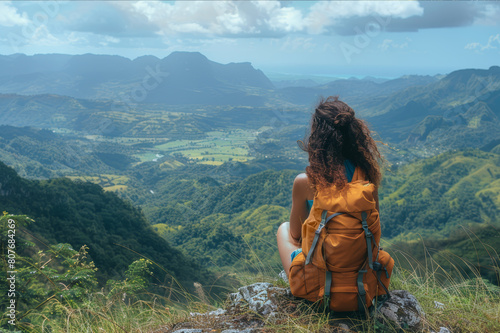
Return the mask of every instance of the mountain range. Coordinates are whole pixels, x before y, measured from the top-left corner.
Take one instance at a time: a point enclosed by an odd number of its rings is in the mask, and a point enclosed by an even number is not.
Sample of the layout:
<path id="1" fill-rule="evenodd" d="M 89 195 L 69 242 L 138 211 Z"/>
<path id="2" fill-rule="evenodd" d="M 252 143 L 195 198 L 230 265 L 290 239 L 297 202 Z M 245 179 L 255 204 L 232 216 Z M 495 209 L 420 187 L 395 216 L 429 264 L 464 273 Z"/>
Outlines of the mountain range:
<path id="1" fill-rule="evenodd" d="M 162 59 L 152 56 L 143 56 L 132 60 L 118 56 L 86 54 L 73 56 L 58 54 L 28 56 L 21 54 L 0 56 L 0 93 L 14 93 L 26 95 L 55 94 L 88 99 L 118 100 L 127 104 L 146 103 L 191 104 L 234 104 L 239 103 L 256 106 L 264 104 L 258 93 L 274 87 L 271 81 L 259 70 L 254 69 L 250 63 L 231 63 L 223 65 L 209 60 L 203 55 L 197 52 L 174 52 Z"/>
<path id="2" fill-rule="evenodd" d="M 450 144 L 456 147 L 469 147 L 475 143 L 477 147 L 499 138 L 500 133 L 497 129 L 500 115 L 500 67 L 493 66 L 487 70 L 471 69 L 455 71 L 436 82 L 423 86 L 409 88 L 391 95 L 375 105 L 366 104 L 361 107 L 367 112 L 375 115 L 366 119 L 390 141 L 429 142 L 435 143 L 446 137 L 452 140 L 456 140 L 455 135 L 459 132 L 473 140 L 463 140 L 457 145 L 448 140 L 442 144 Z M 452 135 L 444 135 L 445 132 Z"/>
<path id="3" fill-rule="evenodd" d="M 222 64 L 214 62 L 197 52 L 174 52 L 162 59 L 152 56 L 143 56 L 132 60 L 118 56 L 85 54 L 81 55 L 48 54 L 28 56 L 19 54 L 0 56 L 0 123 L 15 126 L 34 126 L 42 128 L 66 128 L 92 133 L 97 127 L 101 133 L 114 136 L 126 133 L 136 126 L 110 116 L 110 111 L 130 113 L 137 110 L 160 109 L 170 106 L 191 110 L 200 106 L 253 108 L 260 107 L 282 110 L 300 108 L 304 110 L 303 115 L 295 119 L 295 124 L 308 122 L 308 112 L 321 96 L 338 95 L 355 109 L 358 115 L 367 120 L 383 141 L 409 146 L 480 147 L 500 138 L 499 124 L 500 110 L 500 67 L 494 65 L 488 69 L 462 69 L 445 75 L 429 76 L 408 75 L 393 80 L 361 79 L 339 79 L 326 84 L 314 85 L 311 80 L 294 81 L 275 87 L 262 71 L 255 69 L 249 62 Z M 218 116 L 226 117 L 229 113 L 213 115 L 211 120 L 193 115 L 194 122 L 208 122 L 213 129 Z M 250 120 L 247 115 L 239 121 L 239 113 L 235 113 L 228 120 L 236 123 Z"/>
<path id="4" fill-rule="evenodd" d="M 262 106 L 266 103 L 309 105 L 318 99 L 320 95 L 336 94 L 356 104 L 365 99 L 387 95 L 412 86 L 424 85 L 438 81 L 438 77 L 410 75 L 395 79 L 382 81 L 375 78 L 355 79 L 338 79 L 326 84 L 316 84 L 311 80 L 301 80 L 276 84 L 281 88 L 275 87 L 262 71 L 255 69 L 249 62 L 221 64 L 210 60 L 198 52 L 174 52 L 162 59 L 152 56 L 142 56 L 132 60 L 120 56 L 87 54 L 79 55 L 50 54 L 29 56 L 22 54 L 0 56 L 0 93 L 28 95 L 56 94 L 82 99 L 97 99 L 114 100 L 128 104 L 146 103 L 232 105 Z"/>

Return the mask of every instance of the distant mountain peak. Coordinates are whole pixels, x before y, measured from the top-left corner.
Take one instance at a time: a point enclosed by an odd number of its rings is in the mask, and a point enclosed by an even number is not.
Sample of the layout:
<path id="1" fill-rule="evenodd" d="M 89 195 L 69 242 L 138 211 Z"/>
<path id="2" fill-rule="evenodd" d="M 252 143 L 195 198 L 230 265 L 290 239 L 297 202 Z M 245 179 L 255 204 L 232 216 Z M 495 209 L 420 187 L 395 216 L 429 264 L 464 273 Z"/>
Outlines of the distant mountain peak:
<path id="1" fill-rule="evenodd" d="M 166 57 L 165 56 L 164 60 L 168 59 L 171 60 L 176 60 L 180 59 L 185 60 L 189 60 L 194 61 L 192 60 L 208 61 L 208 58 L 199 52 L 181 51 L 174 51 Z"/>
<path id="2" fill-rule="evenodd" d="M 144 56 L 140 56 L 134 59 L 133 58 L 133 62 L 147 60 L 151 60 L 156 61 L 161 60 L 157 57 L 152 55 L 142 55 Z"/>

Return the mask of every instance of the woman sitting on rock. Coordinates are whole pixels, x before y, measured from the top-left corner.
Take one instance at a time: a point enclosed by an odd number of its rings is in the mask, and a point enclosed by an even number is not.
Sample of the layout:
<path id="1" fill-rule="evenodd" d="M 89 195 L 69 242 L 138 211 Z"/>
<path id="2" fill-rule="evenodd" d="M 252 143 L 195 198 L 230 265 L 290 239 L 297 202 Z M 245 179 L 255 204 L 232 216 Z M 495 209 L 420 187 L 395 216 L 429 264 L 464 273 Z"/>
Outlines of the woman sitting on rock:
<path id="1" fill-rule="evenodd" d="M 366 124 L 361 120 L 356 118 L 353 109 L 336 97 L 329 97 L 325 100 L 322 100 L 316 108 L 312 118 L 311 131 L 302 148 L 309 153 L 309 165 L 304 173 L 299 174 L 294 180 L 292 192 L 292 204 L 290 222 L 282 223 L 278 230 L 277 239 L 279 252 L 284 270 L 288 276 L 293 259 L 301 252 L 302 225 L 307 218 L 313 204 L 313 200 L 318 190 L 334 187 L 339 191 L 353 179 L 355 170 L 359 170 L 355 177 L 363 177 L 377 188 L 381 180 L 381 175 L 378 160 L 381 160 L 381 156 Z M 374 196 L 378 212 L 378 194 L 375 189 Z"/>

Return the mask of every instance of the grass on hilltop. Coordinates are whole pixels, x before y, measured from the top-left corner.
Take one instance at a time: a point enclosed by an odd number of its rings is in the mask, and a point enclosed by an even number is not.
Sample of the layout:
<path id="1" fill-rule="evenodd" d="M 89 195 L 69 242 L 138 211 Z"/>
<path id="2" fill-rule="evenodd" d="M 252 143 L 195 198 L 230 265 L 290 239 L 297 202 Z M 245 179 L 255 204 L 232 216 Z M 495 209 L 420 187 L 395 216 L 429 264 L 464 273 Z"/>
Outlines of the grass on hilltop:
<path id="1" fill-rule="evenodd" d="M 208 299 L 206 291 L 210 287 L 198 285 L 196 296 L 181 290 L 175 292 L 184 293 L 189 302 L 185 303 L 174 302 L 170 297 L 144 293 L 131 298 L 124 293 L 117 293 L 111 298 L 103 292 L 94 292 L 85 303 L 77 307 L 64 306 L 56 299 L 52 299 L 45 306 L 60 315 L 51 319 L 45 314 L 47 310 L 41 311 L 33 310 L 25 319 L 37 324 L 25 324 L 23 330 L 31 332 L 166 332 L 177 324 L 189 322 L 191 328 L 208 328 L 220 327 L 221 323 L 191 316 L 189 312 L 205 312 L 223 306 L 224 300 Z M 491 333 L 500 331 L 500 288 L 483 279 L 470 263 L 463 260 L 476 275 L 471 278 L 465 278 L 460 271 L 455 272 L 444 269 L 429 255 L 423 263 L 415 260 L 408 254 L 393 248 L 393 257 L 398 257 L 391 281 L 390 290 L 402 289 L 407 290 L 417 298 L 426 315 L 424 320 L 425 332 L 438 331 L 440 327 L 445 327 L 454 332 L 474 332 Z M 286 315 L 273 322 L 266 322 L 264 328 L 264 332 L 330 332 L 338 319 L 333 319 L 330 315 L 315 311 L 314 307 L 295 300 L 292 305 L 281 309 Z M 252 264 L 251 270 L 233 273 L 242 286 L 257 282 L 269 282 L 281 287 L 287 287 L 285 282 L 277 279 L 277 272 L 263 264 Z M 398 332 L 396 328 L 390 328 L 379 323 L 375 319 L 367 320 L 352 319 L 358 332 Z M 253 317 L 252 313 L 244 313 L 245 318 Z M 491 254 L 498 258 L 498 253 Z"/>

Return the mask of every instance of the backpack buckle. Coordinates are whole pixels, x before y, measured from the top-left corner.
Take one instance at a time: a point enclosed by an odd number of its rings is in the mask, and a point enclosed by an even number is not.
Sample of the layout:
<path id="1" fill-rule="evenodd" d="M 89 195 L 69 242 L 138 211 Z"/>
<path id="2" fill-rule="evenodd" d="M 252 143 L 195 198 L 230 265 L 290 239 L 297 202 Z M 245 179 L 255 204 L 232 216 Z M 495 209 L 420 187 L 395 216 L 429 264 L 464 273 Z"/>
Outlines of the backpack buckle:
<path id="1" fill-rule="evenodd" d="M 368 226 L 363 224 L 362 227 L 365 233 L 366 237 L 372 237 L 373 235 L 371 231 L 369 230 Z"/>
<path id="2" fill-rule="evenodd" d="M 373 235 L 369 229 L 368 225 L 366 221 L 366 216 L 365 212 L 361 213 L 363 214 L 362 227 L 365 233 L 366 237 L 372 237 Z"/>

